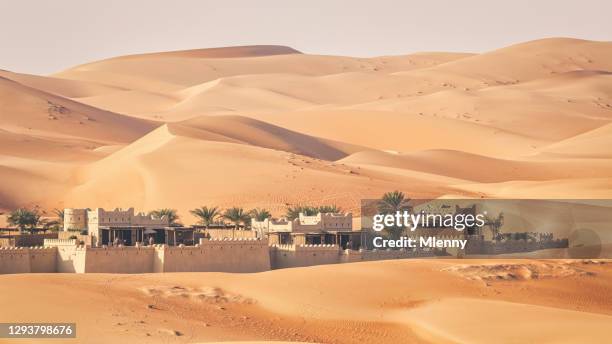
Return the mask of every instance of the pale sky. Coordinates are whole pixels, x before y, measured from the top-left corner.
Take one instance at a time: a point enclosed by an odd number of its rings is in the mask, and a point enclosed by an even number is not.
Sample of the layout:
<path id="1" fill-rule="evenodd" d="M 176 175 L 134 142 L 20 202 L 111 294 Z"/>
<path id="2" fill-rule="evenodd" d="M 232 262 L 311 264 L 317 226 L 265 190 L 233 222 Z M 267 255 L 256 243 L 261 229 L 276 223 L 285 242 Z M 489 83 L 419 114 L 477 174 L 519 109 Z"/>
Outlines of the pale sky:
<path id="1" fill-rule="evenodd" d="M 19 72 L 39 74 L 51 73 L 79 64 L 110 57 L 136 53 L 253 44 L 271 44 L 286 45 L 307 53 L 358 56 L 372 56 L 402 54 L 423 51 L 450 51 L 481 52 L 532 39 L 563 36 L 606 41 L 612 41 L 612 0 L 555 1 L 543 0 L 447 0 L 392 1 L 388 0 L 310 0 L 306 1 L 276 0 L 164 0 L 112 0 L 96 1 L 74 0 L 0 0 L 0 68 Z"/>

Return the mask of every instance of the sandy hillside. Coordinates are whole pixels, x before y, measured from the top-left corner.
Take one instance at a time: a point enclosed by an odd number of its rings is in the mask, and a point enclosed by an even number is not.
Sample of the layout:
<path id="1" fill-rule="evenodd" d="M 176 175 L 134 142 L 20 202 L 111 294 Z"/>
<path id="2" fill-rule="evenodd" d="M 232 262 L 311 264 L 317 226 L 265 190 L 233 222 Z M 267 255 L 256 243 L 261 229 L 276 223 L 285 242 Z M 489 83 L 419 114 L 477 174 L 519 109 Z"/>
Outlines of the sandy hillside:
<path id="1" fill-rule="evenodd" d="M 132 206 L 145 210 L 158 207 L 176 207 L 189 223 L 187 210 L 203 204 L 268 208 L 278 215 L 289 205 L 334 203 L 348 210 L 357 211 L 360 199 L 375 197 L 397 188 L 416 198 L 442 196 L 536 198 L 608 198 L 612 196 L 612 162 L 608 147 L 612 141 L 612 43 L 560 38 L 552 38 L 523 43 L 480 54 L 434 52 L 370 58 L 312 55 L 283 46 L 257 46 L 203 49 L 124 56 L 80 65 L 45 77 L 0 70 L 0 176 L 10 182 L 0 185 L 0 209 L 5 210 L 19 206 L 63 207 Z"/>
<path id="2" fill-rule="evenodd" d="M 10 275 L 0 276 L 0 299 L 3 306 L 12 309 L 10 314 L 0 312 L 0 321 L 56 321 L 77 322 L 80 343 L 108 343 L 120 339 L 134 343 L 183 343 L 268 340 L 335 343 L 396 342 L 431 343 L 506 343 L 523 342 L 554 343 L 607 343 L 612 319 L 610 295 L 612 272 L 610 262 L 597 261 L 485 260 L 402 260 L 334 265 L 278 270 L 253 274 L 192 273 L 129 275 L 88 274 L 84 275 L 44 274 Z M 27 297 L 13 297 L 24 290 L 28 290 Z M 31 285 L 45 285 L 39 289 Z"/>

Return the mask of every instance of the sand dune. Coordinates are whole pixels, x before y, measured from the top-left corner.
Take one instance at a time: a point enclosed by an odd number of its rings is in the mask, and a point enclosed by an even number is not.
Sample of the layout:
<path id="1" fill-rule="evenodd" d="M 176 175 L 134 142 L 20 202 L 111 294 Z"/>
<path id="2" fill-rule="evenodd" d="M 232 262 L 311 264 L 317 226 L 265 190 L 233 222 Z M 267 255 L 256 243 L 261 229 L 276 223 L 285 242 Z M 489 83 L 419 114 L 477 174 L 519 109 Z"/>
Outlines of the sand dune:
<path id="1" fill-rule="evenodd" d="M 608 159 L 612 157 L 612 153 L 609 148 L 612 141 L 612 124 L 608 124 L 601 127 L 552 144 L 541 149 L 542 153 L 548 155 L 564 157 L 595 158 L 599 158 Z"/>
<path id="2" fill-rule="evenodd" d="M 92 274 L 83 275 L 39 274 L 0 276 L 0 299 L 3 305 L 13 310 L 10 315 L 1 313 L 0 321 L 77 321 L 79 342 L 102 343 L 121 338 L 132 343 L 188 343 L 218 341 L 279 341 L 357 343 L 369 342 L 394 343 L 400 342 L 431 343 L 465 342 L 504 343 L 535 341 L 543 343 L 576 342 L 605 343 L 612 320 L 609 296 L 612 276 L 609 262 L 558 261 L 506 260 L 493 261 L 473 260 L 465 261 L 421 260 L 385 261 L 278 270 L 254 274 L 190 273 L 128 275 Z M 498 266 L 514 266 L 549 265 L 553 270 L 578 269 L 589 274 L 561 274 L 521 280 L 512 279 L 472 280 L 447 269 L 470 266 L 478 269 L 486 265 L 486 269 L 494 269 Z M 27 299 L 11 297 L 24 288 L 44 282 L 45 288 L 29 288 Z M 593 291 L 586 298 L 583 290 Z M 37 304 L 47 305 L 42 310 Z"/>
<path id="3" fill-rule="evenodd" d="M 3 181 L 0 185 L 0 209 L 13 209 L 20 206 L 30 206 L 39 205 L 45 208 L 57 206 L 62 194 L 73 186 L 72 172 L 77 166 L 100 159 L 105 154 L 94 150 L 98 147 L 111 144 L 123 144 L 132 141 L 152 130 L 156 125 L 152 122 L 133 118 L 105 111 L 23 85 L 15 81 L 0 77 L 0 175 Z"/>
<path id="4" fill-rule="evenodd" d="M 571 159 L 546 161 L 530 160 L 506 160 L 487 157 L 463 152 L 448 150 L 431 150 L 411 153 L 399 154 L 388 153 L 380 151 L 362 151 L 349 156 L 339 161 L 351 165 L 379 165 L 418 171 L 455 178 L 486 183 L 516 180 L 543 180 L 593 178 L 602 178 L 609 177 L 612 173 L 612 161 L 596 159 L 592 160 Z M 585 162 L 589 167 L 585 168 Z"/>
<path id="5" fill-rule="evenodd" d="M 292 132 L 252 120 L 239 118 L 229 119 L 225 117 L 218 119 L 208 119 L 180 124 L 167 124 L 129 145 L 100 160 L 80 168 L 76 174 L 76 185 L 66 194 L 65 205 L 90 204 L 111 207 L 113 203 L 126 206 L 130 205 L 145 209 L 162 207 L 169 202 L 179 209 L 186 209 L 182 213 L 188 220 L 187 210 L 202 204 L 217 204 L 223 206 L 238 204 L 247 208 L 266 207 L 281 215 L 288 205 L 309 203 L 324 204 L 342 204 L 348 210 L 358 210 L 360 197 L 367 195 L 374 197 L 387 189 L 400 188 L 408 181 L 421 185 L 413 191 L 419 193 L 442 193 L 434 183 L 418 176 L 386 174 L 299 154 L 297 152 L 323 157 L 330 155 L 334 157 L 347 155 L 340 148 L 350 152 L 353 146 L 332 143 Z M 235 128 L 235 131 L 223 131 L 225 127 Z"/>
<path id="6" fill-rule="evenodd" d="M 3 115 L 0 119 L 0 128 L 17 133 L 60 138 L 79 138 L 90 141 L 117 142 L 130 142 L 154 128 L 153 123 L 105 111 L 29 87 L 0 76 L 0 90 L 2 110 Z"/>
<path id="7" fill-rule="evenodd" d="M 247 46 L 132 55 L 91 62 L 45 77 L 1 71 L 0 78 L 0 154 L 2 170 L 10 185 L 27 182 L 29 188 L 49 191 L 29 202 L 7 185 L 0 186 L 3 208 L 39 203 L 45 206 L 135 206 L 143 208 L 174 206 L 182 213 L 203 203 L 268 207 L 281 214 L 288 203 L 336 203 L 346 209 L 358 209 L 360 198 L 375 197 L 388 190 L 402 189 L 414 197 L 456 196 L 467 197 L 608 197 L 612 194 L 609 128 L 612 121 L 612 43 L 557 38 L 522 43 L 482 54 L 426 53 L 368 58 L 311 55 L 283 46 Z"/>
<path id="8" fill-rule="evenodd" d="M 142 117 L 161 116 L 166 120 L 186 119 L 181 113 L 191 108 L 192 103 L 199 104 L 205 100 L 224 105 L 208 106 L 208 110 L 229 110 L 247 100 L 254 104 L 266 104 L 266 98 L 285 95 L 288 99 L 281 100 L 280 104 L 298 96 L 292 97 L 290 92 L 304 88 L 287 87 L 287 77 L 299 79 L 289 83 L 299 86 L 300 81 L 309 82 L 307 77 L 317 77 L 352 72 L 382 74 L 428 67 L 471 55 L 456 53 L 424 53 L 405 56 L 395 56 L 372 58 L 360 58 L 298 54 L 270 55 L 223 58 L 212 58 L 205 54 L 172 53 L 164 53 L 127 56 L 83 65 L 55 74 L 56 77 L 89 82 L 98 82 L 129 90 L 80 98 L 83 102 L 117 112 L 128 112 Z M 222 79 L 231 79 L 212 88 L 213 94 L 208 97 L 203 94 L 193 100 L 186 100 L 182 95 L 204 88 L 206 83 Z M 243 47 L 216 49 L 217 53 L 210 56 L 233 55 L 237 48 L 239 52 Z M 258 87 L 257 82 L 269 79 L 270 88 Z M 321 88 L 314 93 L 320 97 L 330 93 Z M 164 97 L 170 93 L 179 94 L 179 99 L 168 99 Z M 131 104 L 130 99 L 135 96 L 139 97 L 140 105 Z M 305 102 L 288 103 L 293 108 L 302 107 Z M 341 88 L 330 86 L 337 92 L 348 84 L 343 83 Z M 236 94 L 241 100 L 230 101 Z M 277 88 L 281 92 L 264 92 Z M 235 81 L 239 81 L 239 87 L 232 87 Z M 255 85 L 247 85 L 251 80 Z M 326 84 L 318 82 L 319 87 Z M 269 107 L 275 104 L 274 100 Z"/>
<path id="9" fill-rule="evenodd" d="M 231 116 L 207 116 L 178 123 L 172 123 L 167 126 L 172 133 L 178 133 L 200 139 L 211 139 L 215 142 L 215 137 L 209 135 L 216 135 L 217 139 L 230 142 L 249 144 L 255 146 L 294 153 L 324 160 L 334 161 L 344 157 L 351 153 L 363 150 L 366 148 L 317 138 L 305 135 L 263 122 L 245 117 Z"/>

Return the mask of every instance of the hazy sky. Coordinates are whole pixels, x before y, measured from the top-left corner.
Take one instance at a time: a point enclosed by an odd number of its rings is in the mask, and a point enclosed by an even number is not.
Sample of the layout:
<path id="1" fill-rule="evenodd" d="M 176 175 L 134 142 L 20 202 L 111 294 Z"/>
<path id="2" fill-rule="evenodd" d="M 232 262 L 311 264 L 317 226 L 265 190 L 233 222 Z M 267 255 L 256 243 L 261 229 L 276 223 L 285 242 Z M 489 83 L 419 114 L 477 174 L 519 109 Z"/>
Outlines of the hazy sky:
<path id="1" fill-rule="evenodd" d="M 250 44 L 272 44 L 287 45 L 307 53 L 367 56 L 402 54 L 420 51 L 456 51 L 481 52 L 523 41 L 546 37 L 563 36 L 612 41 L 612 1 L 518 0 L 497 1 L 491 0 L 448 0 L 390 1 L 386 0 L 318 1 L 275 0 L 155 1 L 106 0 L 102 1 L 68 0 L 0 0 L 0 68 L 27 73 L 50 73 L 75 65 L 103 58 L 135 53 Z"/>

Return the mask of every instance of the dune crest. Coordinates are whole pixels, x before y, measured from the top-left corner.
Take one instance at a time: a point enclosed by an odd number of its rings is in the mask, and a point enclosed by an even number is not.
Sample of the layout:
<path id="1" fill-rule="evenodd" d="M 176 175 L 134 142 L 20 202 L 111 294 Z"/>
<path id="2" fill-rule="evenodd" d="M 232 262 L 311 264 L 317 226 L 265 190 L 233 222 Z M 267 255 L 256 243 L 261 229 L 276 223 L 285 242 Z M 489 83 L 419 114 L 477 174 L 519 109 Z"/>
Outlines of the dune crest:
<path id="1" fill-rule="evenodd" d="M 535 198 L 609 197 L 612 193 L 612 158 L 606 148 L 612 143 L 612 43 L 562 38 L 553 38 L 521 43 L 480 54 L 434 52 L 366 58 L 306 54 L 284 46 L 245 46 L 130 55 L 91 62 L 46 77 L 0 71 L 0 175 L 10 182 L 0 185 L 1 209 L 37 204 L 49 208 L 72 206 L 134 206 L 145 209 L 173 206 L 183 213 L 203 203 L 269 208 L 281 215 L 289 204 L 334 203 L 348 210 L 359 211 L 359 199 L 376 197 L 395 188 L 416 197 L 502 197 Z M 28 193 L 40 195 L 29 201 L 13 185 L 26 183 Z"/>

